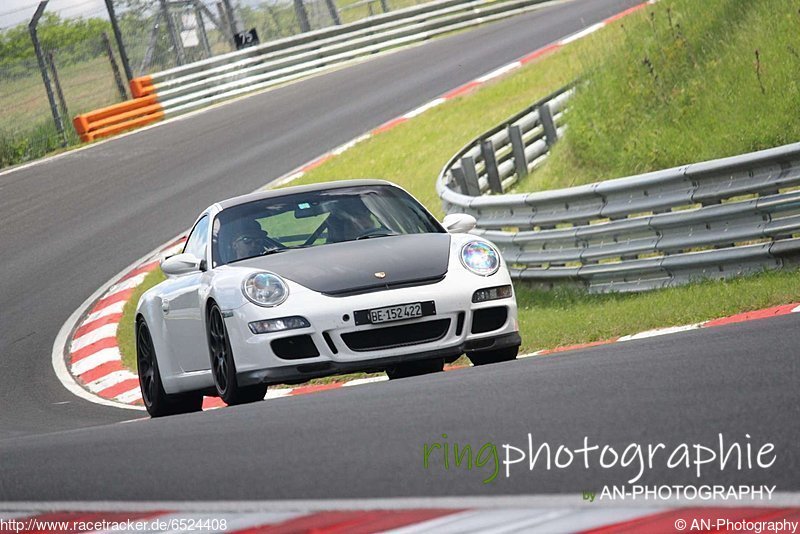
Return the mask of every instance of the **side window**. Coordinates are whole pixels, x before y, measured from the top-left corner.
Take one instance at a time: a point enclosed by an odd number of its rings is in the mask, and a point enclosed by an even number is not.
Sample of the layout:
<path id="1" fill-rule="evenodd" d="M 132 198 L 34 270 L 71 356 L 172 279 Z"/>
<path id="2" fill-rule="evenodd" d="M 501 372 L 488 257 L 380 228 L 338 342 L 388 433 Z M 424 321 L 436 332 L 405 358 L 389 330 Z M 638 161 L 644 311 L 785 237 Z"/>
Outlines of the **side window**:
<path id="1" fill-rule="evenodd" d="M 208 230 L 209 218 L 207 214 L 199 220 L 193 229 L 187 241 L 183 253 L 190 253 L 202 260 L 206 258 L 206 249 L 208 242 Z"/>

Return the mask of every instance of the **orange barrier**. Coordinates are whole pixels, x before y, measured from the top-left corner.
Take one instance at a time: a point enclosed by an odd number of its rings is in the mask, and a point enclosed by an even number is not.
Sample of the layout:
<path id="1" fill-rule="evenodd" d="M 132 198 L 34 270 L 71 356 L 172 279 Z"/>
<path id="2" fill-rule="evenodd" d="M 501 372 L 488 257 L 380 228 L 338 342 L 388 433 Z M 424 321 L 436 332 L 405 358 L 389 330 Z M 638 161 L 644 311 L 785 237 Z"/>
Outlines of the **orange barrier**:
<path id="1" fill-rule="evenodd" d="M 133 128 L 145 125 L 161 119 L 164 115 L 163 107 L 158 103 L 155 93 L 141 98 L 137 98 L 79 115 L 73 118 L 73 124 L 76 131 L 84 142 L 92 141 L 99 138 L 109 136 Z"/>
<path id="2" fill-rule="evenodd" d="M 131 93 L 134 98 L 149 96 L 155 93 L 155 88 L 151 76 L 147 75 L 131 79 L 130 84 Z"/>

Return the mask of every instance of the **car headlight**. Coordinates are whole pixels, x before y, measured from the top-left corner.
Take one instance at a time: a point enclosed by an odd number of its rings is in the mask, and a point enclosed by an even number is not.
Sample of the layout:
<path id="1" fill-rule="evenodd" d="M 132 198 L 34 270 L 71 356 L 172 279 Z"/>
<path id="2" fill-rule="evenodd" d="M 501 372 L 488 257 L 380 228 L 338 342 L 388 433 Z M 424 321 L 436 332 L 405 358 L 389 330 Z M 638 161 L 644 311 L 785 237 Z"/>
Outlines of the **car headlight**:
<path id="1" fill-rule="evenodd" d="M 492 246 L 480 241 L 471 241 L 463 246 L 461 252 L 461 258 L 462 264 L 475 274 L 482 276 L 489 276 L 495 273 L 499 269 L 500 263 L 500 258 L 499 254 Z"/>
<path id="2" fill-rule="evenodd" d="M 257 305 L 267 307 L 271 307 L 279 305 L 285 301 L 289 294 L 289 289 L 285 282 L 278 276 L 272 273 L 266 272 L 260 272 L 249 275 L 244 281 L 242 287 L 243 293 L 247 299 Z"/>

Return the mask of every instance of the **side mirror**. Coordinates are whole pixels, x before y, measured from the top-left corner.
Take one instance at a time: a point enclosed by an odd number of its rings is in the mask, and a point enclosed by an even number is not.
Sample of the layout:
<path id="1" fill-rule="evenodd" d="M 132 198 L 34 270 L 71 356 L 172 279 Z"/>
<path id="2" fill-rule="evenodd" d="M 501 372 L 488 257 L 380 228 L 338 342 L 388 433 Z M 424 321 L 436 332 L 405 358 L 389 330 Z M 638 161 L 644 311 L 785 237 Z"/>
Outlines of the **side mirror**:
<path id="1" fill-rule="evenodd" d="M 167 275 L 175 276 L 189 273 L 201 270 L 201 260 L 189 252 L 169 257 L 161 261 L 161 270 Z"/>
<path id="2" fill-rule="evenodd" d="M 452 214 L 448 215 L 443 219 L 442 224 L 449 233 L 467 233 L 476 227 L 477 222 L 474 216 L 467 214 L 459 213 L 457 214 Z"/>

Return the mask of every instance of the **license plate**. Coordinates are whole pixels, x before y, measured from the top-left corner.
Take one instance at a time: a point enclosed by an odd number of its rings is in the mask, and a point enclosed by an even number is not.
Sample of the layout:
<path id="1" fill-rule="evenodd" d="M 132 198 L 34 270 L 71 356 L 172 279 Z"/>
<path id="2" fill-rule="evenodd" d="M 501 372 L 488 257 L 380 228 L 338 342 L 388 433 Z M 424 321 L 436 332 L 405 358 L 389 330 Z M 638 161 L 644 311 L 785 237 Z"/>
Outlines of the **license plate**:
<path id="1" fill-rule="evenodd" d="M 377 324 L 421 317 L 435 314 L 435 307 L 433 301 L 423 302 L 409 303 L 366 310 L 362 310 L 354 312 L 354 316 L 356 325 L 365 324 Z"/>

